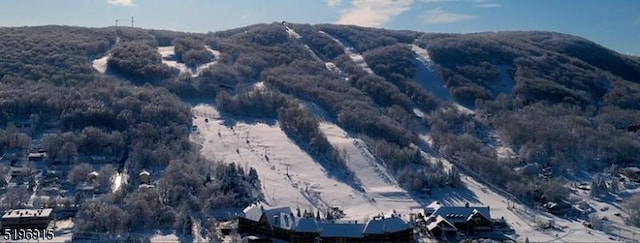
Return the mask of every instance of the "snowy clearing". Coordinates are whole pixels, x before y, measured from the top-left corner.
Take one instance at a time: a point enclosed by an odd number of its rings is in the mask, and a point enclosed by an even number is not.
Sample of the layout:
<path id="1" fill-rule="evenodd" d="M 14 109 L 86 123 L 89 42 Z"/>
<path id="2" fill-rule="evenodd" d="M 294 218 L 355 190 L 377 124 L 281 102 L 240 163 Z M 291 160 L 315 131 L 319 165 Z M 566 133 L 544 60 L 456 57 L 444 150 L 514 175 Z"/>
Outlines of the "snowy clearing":
<path id="1" fill-rule="evenodd" d="M 299 34 L 289 27 L 285 25 L 286 32 L 288 33 L 291 38 L 299 39 L 302 37 Z"/>
<path id="2" fill-rule="evenodd" d="M 162 47 L 158 47 L 158 52 L 162 57 L 162 62 L 167 65 L 174 68 L 180 70 L 180 73 L 189 73 L 192 77 L 196 77 L 200 75 L 202 71 L 211 66 L 217 64 L 220 56 L 220 52 L 212 49 L 206 46 L 204 47 L 215 56 L 214 61 L 200 65 L 194 69 L 187 67 L 187 65 L 183 63 L 178 62 L 175 58 L 175 46 L 164 46 Z"/>
<path id="3" fill-rule="evenodd" d="M 330 35 L 323 31 L 320 31 L 320 33 L 325 35 L 331 38 L 341 46 L 343 47 L 345 53 L 349 56 L 351 60 L 355 62 L 357 66 L 361 68 L 366 72 L 370 74 L 374 73 L 370 67 L 368 65 L 361 54 L 355 52 L 353 47 L 351 46 L 346 45 L 340 40 Z"/>
<path id="4" fill-rule="evenodd" d="M 511 68 L 507 65 L 498 65 L 497 68 L 499 72 L 499 79 L 497 84 L 496 85 L 497 90 L 501 93 L 508 94 L 508 95 L 512 94 L 514 86 L 515 86 L 515 81 L 511 76 L 509 72 L 509 68 Z"/>
<path id="5" fill-rule="evenodd" d="M 125 185 L 126 183 L 127 175 L 123 173 L 116 173 L 113 178 L 112 181 L 113 181 L 112 188 L 112 193 L 114 193 L 118 191 L 124 183 Z"/>
<path id="6" fill-rule="evenodd" d="M 433 93 L 436 97 L 442 101 L 449 101 L 451 97 L 447 88 L 437 72 L 437 64 L 431 60 L 427 50 L 420 47 L 416 45 L 411 45 L 412 50 L 416 56 L 416 66 L 417 64 L 416 72 L 414 76 L 414 80 L 422 86 Z"/>
<path id="7" fill-rule="evenodd" d="M 92 65 L 94 69 L 103 74 L 106 72 L 107 67 L 107 63 L 108 59 L 112 56 L 109 54 L 107 55 L 106 55 L 97 59 L 93 60 Z"/>

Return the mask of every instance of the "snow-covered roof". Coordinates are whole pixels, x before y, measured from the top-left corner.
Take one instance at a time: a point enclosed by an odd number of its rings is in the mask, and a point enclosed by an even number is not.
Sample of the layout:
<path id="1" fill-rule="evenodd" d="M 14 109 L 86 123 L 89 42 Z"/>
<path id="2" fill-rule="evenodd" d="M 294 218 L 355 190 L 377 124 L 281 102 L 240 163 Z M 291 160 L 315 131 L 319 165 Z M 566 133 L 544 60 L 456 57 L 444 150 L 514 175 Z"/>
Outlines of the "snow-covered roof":
<path id="1" fill-rule="evenodd" d="M 259 221 L 261 216 L 262 216 L 262 210 L 260 205 L 256 204 L 253 204 L 243 210 L 243 217 L 246 219 L 251 220 L 257 222 Z"/>
<path id="2" fill-rule="evenodd" d="M 320 229 L 315 219 L 309 218 L 298 218 L 296 222 L 295 229 L 295 231 L 300 232 L 308 232 L 306 233 L 313 232 L 318 232 Z"/>
<path id="3" fill-rule="evenodd" d="M 293 230 L 295 229 L 296 221 L 295 217 L 291 214 L 283 212 L 278 211 L 273 214 L 271 218 L 270 223 L 273 227 L 276 227 L 288 230 Z"/>
<path id="4" fill-rule="evenodd" d="M 280 207 L 276 208 L 264 209 L 264 214 L 267 219 L 269 223 L 269 225 L 276 226 L 276 223 L 279 223 L 275 221 L 276 217 L 281 218 L 281 215 L 287 215 L 287 217 L 291 217 L 289 216 L 292 215 L 292 210 L 288 207 Z"/>
<path id="5" fill-rule="evenodd" d="M 466 222 L 468 218 L 477 212 L 483 215 L 486 219 L 491 219 L 489 207 L 477 207 L 455 206 L 441 206 L 433 212 L 432 216 L 440 216 L 444 218 L 448 221 L 452 223 Z"/>
<path id="6" fill-rule="evenodd" d="M 439 201 L 435 201 L 433 202 L 426 207 L 425 212 L 427 212 L 432 213 L 438 209 L 442 206 L 440 202 Z"/>
<path id="7" fill-rule="evenodd" d="M 402 218 L 396 217 L 388 217 L 390 218 L 376 219 L 370 220 L 366 225 L 363 234 L 382 234 L 386 232 L 396 232 L 404 230 L 409 228 L 409 225 Z"/>
<path id="8" fill-rule="evenodd" d="M 334 237 L 355 238 L 363 238 L 363 230 L 365 226 L 364 224 L 346 223 L 332 223 L 329 222 L 325 223 L 318 223 L 321 230 L 320 237 Z"/>
<path id="9" fill-rule="evenodd" d="M 437 216 L 427 225 L 427 229 L 431 232 L 434 228 L 439 227 L 443 230 L 457 230 L 457 228 L 450 222 L 441 216 Z"/>

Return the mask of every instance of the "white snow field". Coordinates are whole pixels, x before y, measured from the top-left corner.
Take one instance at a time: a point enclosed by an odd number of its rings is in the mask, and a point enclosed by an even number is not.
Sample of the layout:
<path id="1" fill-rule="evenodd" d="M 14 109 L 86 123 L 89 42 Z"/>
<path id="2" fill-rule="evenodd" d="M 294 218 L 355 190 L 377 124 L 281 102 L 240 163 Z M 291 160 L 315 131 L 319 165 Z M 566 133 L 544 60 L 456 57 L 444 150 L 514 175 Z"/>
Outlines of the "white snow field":
<path id="1" fill-rule="evenodd" d="M 427 50 L 416 45 L 412 43 L 411 48 L 416 56 L 417 65 L 416 72 L 413 79 L 425 88 L 430 91 L 439 99 L 444 102 L 449 101 L 450 99 L 450 95 L 448 90 L 437 72 L 437 64 L 431 59 Z"/>
<path id="2" fill-rule="evenodd" d="M 302 37 L 299 34 L 292 29 L 286 25 L 284 25 L 285 27 L 285 29 L 291 38 L 299 39 Z"/>
<path id="3" fill-rule="evenodd" d="M 180 70 L 180 73 L 190 73 L 191 77 L 195 77 L 199 76 L 204 69 L 208 68 L 213 65 L 215 65 L 218 61 L 220 56 L 220 52 L 212 49 L 207 46 L 204 47 L 215 56 L 214 61 L 200 65 L 194 70 L 186 66 L 186 64 L 177 62 L 175 59 L 175 46 L 163 46 L 157 48 L 159 53 L 162 57 L 162 62 L 167 65 L 176 69 Z"/>
<path id="4" fill-rule="evenodd" d="M 370 74 L 374 73 L 370 67 L 368 65 L 364 59 L 364 57 L 360 54 L 354 51 L 355 49 L 351 46 L 349 46 L 342 42 L 342 41 L 323 31 L 320 31 L 320 33 L 325 35 L 331 38 L 341 46 L 343 47 L 345 53 L 349 56 L 351 60 L 355 62 L 357 66 L 361 68 L 366 72 Z"/>
<path id="5" fill-rule="evenodd" d="M 527 238 L 532 242 L 611 242 L 610 236 L 602 232 L 586 228 L 581 221 L 564 219 L 530 208 L 512 200 L 510 196 L 498 189 L 481 183 L 464 173 L 460 173 L 466 189 L 442 189 L 434 190 L 431 196 L 420 198 L 413 197 L 403 189 L 399 188 L 396 181 L 376 160 L 361 140 L 352 137 L 342 129 L 331 122 L 321 121 L 320 126 L 332 145 L 347 153 L 347 165 L 355 174 L 356 182 L 341 180 L 343 172 L 324 168 L 284 134 L 276 121 L 259 121 L 255 120 L 243 121 L 223 117 L 210 105 L 201 104 L 191 108 L 195 116 L 193 124 L 197 126 L 198 133 L 192 133 L 191 140 L 202 146 L 201 153 L 207 158 L 228 163 L 234 162 L 246 168 L 254 167 L 258 172 L 267 204 L 296 207 L 314 211 L 336 206 L 344 210 L 348 219 L 359 220 L 395 210 L 401 214 L 406 215 L 433 201 L 437 200 L 446 205 L 464 205 L 467 201 L 472 205 L 490 205 L 492 218 L 504 217 L 516 232 L 509 236 L 522 243 Z M 556 227 L 545 231 L 538 229 L 538 225 L 550 222 Z M 446 160 L 439 158 L 448 168 L 452 164 Z M 426 140 L 429 136 L 420 136 Z"/>
<path id="6" fill-rule="evenodd" d="M 93 60 L 92 65 L 94 69 L 103 74 L 105 73 L 107 68 L 107 62 L 109 57 L 110 59 L 111 55 L 109 54 L 106 55 L 97 59 Z"/>
<path id="7" fill-rule="evenodd" d="M 371 206 L 375 206 L 379 212 L 388 212 L 395 210 L 400 213 L 406 214 L 410 213 L 412 208 L 420 207 L 420 203 L 410 196 L 408 192 L 400 188 L 395 180 L 370 152 L 364 142 L 360 139 L 352 138 L 341 128 L 333 123 L 325 122 L 320 122 L 320 128 L 327 137 L 330 143 L 335 147 L 346 152 L 347 158 L 347 167 L 354 172 L 364 190 L 364 194 L 374 202 Z"/>
<path id="8" fill-rule="evenodd" d="M 340 179 L 345 172 L 326 169 L 290 140 L 280 128 L 277 122 L 269 123 L 235 121 L 235 125 L 224 125 L 231 120 L 222 120 L 219 113 L 212 106 L 200 104 L 192 108 L 196 118 L 192 123 L 198 127 L 199 134 L 192 134 L 191 140 L 202 146 L 201 154 L 210 159 L 223 161 L 229 163 L 234 162 L 246 168 L 253 167 L 258 171 L 266 201 L 270 205 L 279 205 L 297 207 L 314 211 L 319 208 L 322 212 L 326 207 L 339 207 L 344 210 L 347 219 L 360 220 L 393 210 L 405 214 L 410 212 L 410 207 L 419 206 L 405 191 L 401 190 L 382 168 L 375 164 L 371 155 L 358 140 L 345 137 L 344 131 L 331 124 L 324 123 L 323 127 L 332 143 L 343 145 L 349 155 L 349 167 L 356 171 L 356 176 L 360 183 L 347 181 Z M 364 191 L 359 189 L 359 185 L 364 185 Z"/>

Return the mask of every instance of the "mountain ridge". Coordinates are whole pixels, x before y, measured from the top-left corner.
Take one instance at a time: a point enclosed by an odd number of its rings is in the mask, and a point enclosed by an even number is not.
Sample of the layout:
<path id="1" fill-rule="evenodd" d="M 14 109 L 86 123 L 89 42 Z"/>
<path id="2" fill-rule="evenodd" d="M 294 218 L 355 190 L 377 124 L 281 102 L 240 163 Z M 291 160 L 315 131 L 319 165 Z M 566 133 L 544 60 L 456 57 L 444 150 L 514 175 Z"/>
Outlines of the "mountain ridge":
<path id="1" fill-rule="evenodd" d="M 452 164 L 531 205 L 554 201 L 578 200 L 564 181 L 586 171 L 594 175 L 611 169 L 637 165 L 639 161 L 640 141 L 635 133 L 627 132 L 627 127 L 640 121 L 640 63 L 637 58 L 625 56 L 584 38 L 555 32 L 535 31 L 486 32 L 467 34 L 423 33 L 412 31 L 325 24 L 313 25 L 281 22 L 255 25 L 218 32 L 194 33 L 121 27 L 92 28 L 61 26 L 1 28 L 0 72 L 2 125 L 37 115 L 44 120 L 60 120 L 64 133 L 79 134 L 87 127 L 134 137 L 108 146 L 127 151 L 122 167 L 131 171 L 152 167 L 160 171 L 168 171 L 164 181 L 179 180 L 178 157 L 188 153 L 188 163 L 197 178 L 232 183 L 208 188 L 195 179 L 185 182 L 198 190 L 185 189 L 208 205 L 238 206 L 270 196 L 254 178 L 239 180 L 232 176 L 205 169 L 208 162 L 184 140 L 195 132 L 188 118 L 189 109 L 179 100 L 206 99 L 223 115 L 276 120 L 286 136 L 297 143 L 298 148 L 313 157 L 325 160 L 318 168 L 350 168 L 347 152 L 337 145 L 341 142 L 333 132 L 329 138 L 314 108 L 327 115 L 322 117 L 364 145 L 348 151 L 366 148 L 365 154 L 373 156 L 408 194 L 465 187 L 458 172 L 435 162 L 439 159 L 451 160 Z M 225 192 L 224 201 L 200 195 L 204 190 L 219 190 Z M 169 62 L 196 67 L 208 65 L 191 74 L 182 72 Z M 98 151 L 79 139 L 78 154 Z M 107 58 L 105 69 L 91 66 L 102 56 Z M 244 175 L 234 164 L 220 168 Z M 170 153 L 147 147 L 158 142 Z M 165 204 L 177 209 L 181 205 L 170 198 Z M 501 155 L 496 146 L 512 151 L 510 156 Z M 33 92 L 25 92 L 22 84 L 29 84 Z M 631 198 L 611 191 L 612 197 Z M 231 125 L 226 128 L 239 137 Z"/>

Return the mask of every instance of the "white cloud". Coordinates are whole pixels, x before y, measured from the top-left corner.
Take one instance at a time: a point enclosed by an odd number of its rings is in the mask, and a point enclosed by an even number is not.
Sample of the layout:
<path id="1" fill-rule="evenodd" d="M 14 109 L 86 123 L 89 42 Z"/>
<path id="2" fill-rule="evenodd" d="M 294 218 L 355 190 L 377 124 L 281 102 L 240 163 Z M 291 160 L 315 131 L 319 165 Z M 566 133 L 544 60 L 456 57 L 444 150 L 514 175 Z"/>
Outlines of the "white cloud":
<path id="1" fill-rule="evenodd" d="M 387 22 L 393 18 L 410 9 L 413 3 L 413 0 L 353 0 L 351 8 L 342 12 L 342 17 L 336 22 L 340 24 L 349 24 L 373 27 L 382 27 Z"/>
<path id="2" fill-rule="evenodd" d="M 502 5 L 498 3 L 479 3 L 481 4 L 477 4 L 476 7 L 483 8 L 495 8 L 502 7 Z"/>
<path id="3" fill-rule="evenodd" d="M 106 1 L 110 4 L 124 6 L 134 6 L 133 0 L 108 0 Z"/>
<path id="4" fill-rule="evenodd" d="M 342 1 L 340 0 L 326 0 L 328 6 L 333 7 L 340 5 Z"/>
<path id="5" fill-rule="evenodd" d="M 461 14 L 443 11 L 440 7 L 435 9 L 425 11 L 425 15 L 423 16 L 425 23 L 430 24 L 444 24 L 453 23 L 470 20 L 476 17 L 472 15 Z"/>

